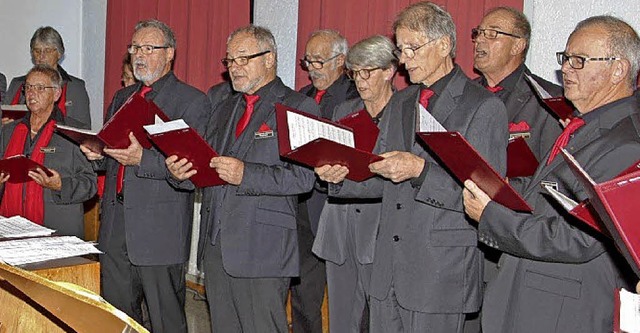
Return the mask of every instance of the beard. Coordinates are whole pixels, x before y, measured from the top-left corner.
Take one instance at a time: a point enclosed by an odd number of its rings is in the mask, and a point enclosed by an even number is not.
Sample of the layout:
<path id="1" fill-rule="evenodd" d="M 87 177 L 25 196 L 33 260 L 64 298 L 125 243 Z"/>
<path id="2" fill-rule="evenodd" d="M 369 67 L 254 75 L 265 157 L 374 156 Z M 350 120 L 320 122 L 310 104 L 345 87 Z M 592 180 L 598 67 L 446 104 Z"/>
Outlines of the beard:
<path id="1" fill-rule="evenodd" d="M 161 77 L 164 70 L 165 64 L 159 64 L 154 72 L 149 72 L 147 65 L 145 61 L 141 59 L 138 59 L 133 62 L 133 72 L 134 76 L 138 81 L 145 82 L 154 82 Z M 144 74 L 142 70 L 147 70 Z M 138 68 L 139 65 L 143 68 Z"/>

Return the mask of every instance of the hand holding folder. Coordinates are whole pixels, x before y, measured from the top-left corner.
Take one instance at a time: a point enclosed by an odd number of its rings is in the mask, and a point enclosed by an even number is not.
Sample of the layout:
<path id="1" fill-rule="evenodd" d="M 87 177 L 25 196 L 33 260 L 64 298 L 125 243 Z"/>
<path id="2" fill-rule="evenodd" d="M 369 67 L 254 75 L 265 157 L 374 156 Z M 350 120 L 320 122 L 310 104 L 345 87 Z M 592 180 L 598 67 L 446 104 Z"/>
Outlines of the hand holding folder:
<path id="1" fill-rule="evenodd" d="M 152 125 L 143 126 L 145 131 L 149 133 L 149 137 L 159 150 L 166 156 L 176 155 L 180 159 L 184 158 L 193 164 L 192 169 L 197 170 L 197 173 L 189 178 L 196 187 L 206 187 L 227 184 L 219 176 L 215 169 L 209 166 L 210 160 L 218 155 L 196 131 L 190 127 L 181 118 L 173 121 Z"/>
<path id="2" fill-rule="evenodd" d="M 159 108 L 156 104 L 135 93 L 125 102 L 103 126 L 99 132 L 95 132 L 62 125 L 57 125 L 56 130 L 73 141 L 79 144 L 84 145 L 91 150 L 101 154 L 104 147 L 116 149 L 126 149 L 131 143 L 128 136 L 131 131 L 144 149 L 148 149 L 152 146 L 142 126 L 170 120 Z"/>
<path id="3" fill-rule="evenodd" d="M 375 175 L 369 170 L 369 164 L 381 160 L 381 157 L 371 153 L 376 143 L 379 130 L 365 110 L 350 115 L 336 122 L 320 118 L 288 107 L 281 104 L 276 104 L 276 116 L 280 156 L 313 168 L 325 165 L 344 165 L 350 170 L 346 178 L 355 181 L 362 181 Z"/>
<path id="4" fill-rule="evenodd" d="M 23 183 L 33 180 L 28 175 L 29 171 L 34 171 L 37 169 L 43 170 L 50 178 L 54 174 L 47 168 L 23 155 L 16 155 L 0 160 L 0 173 L 11 175 L 7 182 L 14 183 Z"/>
<path id="5" fill-rule="evenodd" d="M 417 133 L 420 139 L 424 141 L 429 148 L 457 179 L 461 184 L 469 178 L 493 200 L 512 210 L 526 212 L 532 212 L 533 210 L 525 200 L 502 178 L 459 132 L 422 132 Z"/>

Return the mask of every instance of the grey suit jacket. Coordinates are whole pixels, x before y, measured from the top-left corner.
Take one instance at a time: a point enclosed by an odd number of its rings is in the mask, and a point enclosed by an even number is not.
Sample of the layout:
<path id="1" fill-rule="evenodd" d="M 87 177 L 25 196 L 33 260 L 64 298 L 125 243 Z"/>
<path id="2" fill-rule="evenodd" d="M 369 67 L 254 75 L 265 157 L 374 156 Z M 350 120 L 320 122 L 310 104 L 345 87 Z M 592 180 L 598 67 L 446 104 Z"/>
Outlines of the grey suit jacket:
<path id="1" fill-rule="evenodd" d="M 204 247 L 208 242 L 221 245 L 224 270 L 233 277 L 278 277 L 297 276 L 299 272 L 298 247 L 296 228 L 297 196 L 312 189 L 315 179 L 314 170 L 280 160 L 278 146 L 278 130 L 275 117 L 275 103 L 281 103 L 314 115 L 318 115 L 318 108 L 313 100 L 286 87 L 280 79 L 276 78 L 257 92 L 260 97 L 249 123 L 239 138 L 235 138 L 236 121 L 243 112 L 245 103 L 242 94 L 233 94 L 217 107 L 208 123 L 206 139 L 220 155 L 234 157 L 244 162 L 243 180 L 239 186 L 227 185 L 204 188 L 201 215 L 199 257 L 202 261 Z M 254 135 L 264 123 L 274 132 L 272 137 Z"/>
<path id="2" fill-rule="evenodd" d="M 349 80 L 346 75 L 341 75 L 326 91 L 319 105 L 320 109 L 320 114 L 323 118 L 336 120 L 340 118 L 334 117 L 335 110 L 338 105 L 350 99 L 359 98 L 357 90 L 353 81 Z M 314 190 L 308 193 L 301 195 L 300 202 L 306 202 L 307 215 L 301 218 L 308 218 L 311 229 L 315 236 L 317 232 L 320 215 L 327 199 L 326 190 L 326 184 L 319 182 Z M 312 98 L 316 97 L 317 89 L 311 84 L 300 89 L 300 92 Z"/>
<path id="3" fill-rule="evenodd" d="M 188 260 L 193 212 L 193 191 L 175 188 L 169 183 L 170 175 L 164 162 L 165 157 L 153 147 L 144 150 L 140 166 L 126 166 L 124 180 L 124 218 L 128 256 L 132 263 L 138 265 L 167 265 L 183 263 Z M 147 94 L 170 119 L 182 119 L 200 133 L 204 132 L 205 125 L 210 112 L 210 104 L 205 94 L 195 88 L 180 81 L 171 72 L 159 80 L 165 80 L 161 88 Z M 119 162 L 106 156 L 101 166 L 106 172 L 104 195 L 102 201 L 102 216 L 99 237 L 99 245 L 107 249 L 113 232 L 114 217 L 116 201 L 116 180 Z M 107 119 L 134 93 L 140 89 L 141 82 L 117 91 L 108 110 Z"/>
<path id="4" fill-rule="evenodd" d="M 407 310 L 431 313 L 465 313 L 477 311 L 481 302 L 482 276 L 482 258 L 478 249 L 476 229 L 468 222 L 463 212 L 462 197 L 462 185 L 449 175 L 448 171 L 433 158 L 423 145 L 416 141 L 415 122 L 420 87 L 411 86 L 394 95 L 387 107 L 387 111 L 396 117 L 383 117 L 379 140 L 385 140 L 387 150 L 410 151 L 426 160 L 425 168 L 421 177 L 399 183 L 384 181 L 375 178 L 361 183 L 346 181 L 341 186 L 330 186 L 330 193 L 342 197 L 382 197 L 382 210 L 373 266 L 370 295 L 380 300 L 387 298 L 392 285 L 399 304 Z M 507 122 L 503 103 L 479 85 L 473 82 L 456 66 L 453 76 L 434 105 L 429 107 L 432 114 L 447 130 L 460 132 L 499 173 L 504 174 L 506 166 Z"/>
<path id="5" fill-rule="evenodd" d="M 0 73 L 0 104 L 7 104 L 6 97 L 7 83 L 6 78 L 4 74 Z"/>
<path id="6" fill-rule="evenodd" d="M 610 332 L 612 328 L 614 287 L 627 286 L 621 279 L 628 267 L 617 262 L 624 262 L 609 242 L 571 218 L 549 198 L 539 184 L 543 180 L 556 183 L 562 193 L 579 201 L 586 198 L 586 194 L 561 156 L 557 156 L 548 167 L 545 161 L 538 169 L 524 193 L 524 197 L 534 208 L 534 214 L 515 213 L 492 201 L 486 208 L 479 224 L 480 240 L 503 252 L 497 277 L 487 288 L 483 309 L 483 331 L 488 332 Z M 568 150 L 597 182 L 608 180 L 637 161 L 640 151 L 640 119 L 635 96 L 614 103 L 576 132 L 567 146 Z"/>
<path id="7" fill-rule="evenodd" d="M 91 129 L 91 119 L 89 98 L 86 90 L 85 83 L 82 79 L 70 75 L 60 66 L 58 66 L 59 71 L 63 79 L 64 84 L 67 84 L 66 99 L 66 118 L 72 118 L 80 123 L 82 128 Z M 6 95 L 7 101 L 9 105 L 16 95 L 16 94 L 20 94 L 19 104 L 25 104 L 25 96 L 21 90 L 26 80 L 26 76 L 22 76 L 12 79 Z"/>
<path id="8" fill-rule="evenodd" d="M 318 257 L 340 265 L 346 261 L 349 225 L 353 225 L 355 231 L 354 238 L 355 242 L 356 258 L 361 264 L 369 264 L 373 262 L 375 251 L 375 242 L 378 230 L 381 205 L 381 199 L 344 199 L 331 197 L 325 204 L 319 219 L 319 224 L 312 250 Z M 335 110 L 334 119 L 339 119 L 365 108 L 364 103 L 359 97 L 340 104 Z M 373 153 L 378 154 L 387 150 L 382 141 L 378 141 Z M 392 116 L 387 113 L 385 116 Z"/>
<path id="9" fill-rule="evenodd" d="M 90 163 L 76 144 L 54 132 L 47 148 L 54 148 L 45 154 L 43 166 L 56 171 L 61 175 L 62 187 L 60 191 L 56 191 L 45 188 L 43 192 L 44 208 L 44 226 L 57 230 L 58 235 L 74 235 L 84 240 L 84 203 L 95 195 L 97 188 L 97 179 Z M 15 128 L 21 122 L 28 121 L 28 117 L 21 120 L 10 123 L 3 127 L 0 136 L 0 156 L 4 156 L 5 151 Z M 65 121 L 61 119 L 58 123 L 74 126 L 80 125 L 70 119 Z"/>

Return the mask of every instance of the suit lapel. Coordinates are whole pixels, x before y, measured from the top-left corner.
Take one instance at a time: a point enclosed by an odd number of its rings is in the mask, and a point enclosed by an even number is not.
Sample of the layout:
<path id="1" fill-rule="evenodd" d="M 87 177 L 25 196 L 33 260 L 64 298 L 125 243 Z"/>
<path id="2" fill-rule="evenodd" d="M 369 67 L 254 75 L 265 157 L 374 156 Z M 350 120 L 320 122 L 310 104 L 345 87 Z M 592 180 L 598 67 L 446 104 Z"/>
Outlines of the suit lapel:
<path id="1" fill-rule="evenodd" d="M 505 104 L 507 111 L 508 121 L 512 123 L 516 115 L 533 96 L 531 91 L 528 87 L 526 80 L 519 79 L 516 85 L 514 91 L 510 95 Z"/>

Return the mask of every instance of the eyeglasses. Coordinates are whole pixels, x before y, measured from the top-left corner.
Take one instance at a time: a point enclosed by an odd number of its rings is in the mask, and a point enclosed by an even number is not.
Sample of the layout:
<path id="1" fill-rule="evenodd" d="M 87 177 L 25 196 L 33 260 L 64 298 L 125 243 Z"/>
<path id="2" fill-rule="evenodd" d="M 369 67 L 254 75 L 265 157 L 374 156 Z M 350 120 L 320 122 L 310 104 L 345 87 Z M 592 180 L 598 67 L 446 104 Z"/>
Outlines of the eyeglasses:
<path id="1" fill-rule="evenodd" d="M 370 77 L 372 72 L 376 70 L 381 69 L 380 67 L 374 67 L 376 68 L 372 68 L 366 69 L 366 68 L 358 70 L 347 70 L 346 74 L 351 80 L 355 80 L 358 76 L 363 80 L 368 80 Z"/>
<path id="2" fill-rule="evenodd" d="M 517 35 L 497 30 L 493 29 L 472 28 L 471 32 L 471 36 L 472 40 L 476 40 L 481 33 L 486 39 L 496 39 L 498 36 L 500 34 L 516 38 L 521 38 L 523 37 Z"/>
<path id="3" fill-rule="evenodd" d="M 562 66 L 566 62 L 568 62 L 570 67 L 574 69 L 583 69 L 587 61 L 607 61 L 622 60 L 618 57 L 598 57 L 594 58 L 581 56 L 577 55 L 567 55 L 566 52 L 556 52 L 556 55 L 558 64 Z"/>
<path id="4" fill-rule="evenodd" d="M 45 86 L 41 84 L 32 85 L 30 84 L 24 84 L 22 88 L 24 94 L 25 93 L 29 91 L 34 91 L 38 93 L 42 93 L 45 89 L 55 89 L 58 87 L 52 86 Z"/>
<path id="5" fill-rule="evenodd" d="M 413 47 L 396 48 L 393 52 L 394 55 L 399 59 L 401 55 L 405 54 L 404 55 L 408 58 L 410 58 L 410 59 L 415 57 L 415 52 L 419 49 L 439 39 L 440 38 L 436 38 L 429 41 L 421 45 Z"/>
<path id="6" fill-rule="evenodd" d="M 171 47 L 169 46 L 164 46 L 144 45 L 128 45 L 128 46 L 127 50 L 129 54 L 136 54 L 140 49 L 142 52 L 142 54 L 147 55 L 151 54 L 154 50 L 159 49 L 166 49 Z"/>
<path id="7" fill-rule="evenodd" d="M 223 65 L 227 68 L 231 67 L 234 61 L 237 66 L 244 66 L 248 64 L 249 60 L 267 54 L 271 52 L 270 50 L 266 50 L 261 52 L 246 56 L 241 56 L 234 58 L 224 58 L 221 60 Z"/>
<path id="8" fill-rule="evenodd" d="M 341 53 L 339 53 L 325 60 L 310 60 L 306 58 L 306 57 L 300 60 L 303 67 L 307 69 L 311 68 L 316 69 L 322 69 L 325 63 L 327 63 L 334 59 L 338 57 Z"/>
<path id="9" fill-rule="evenodd" d="M 33 54 L 39 56 L 43 54 L 48 54 L 46 55 L 52 54 L 52 53 L 57 51 L 57 49 L 55 48 L 33 48 L 31 51 Z"/>

